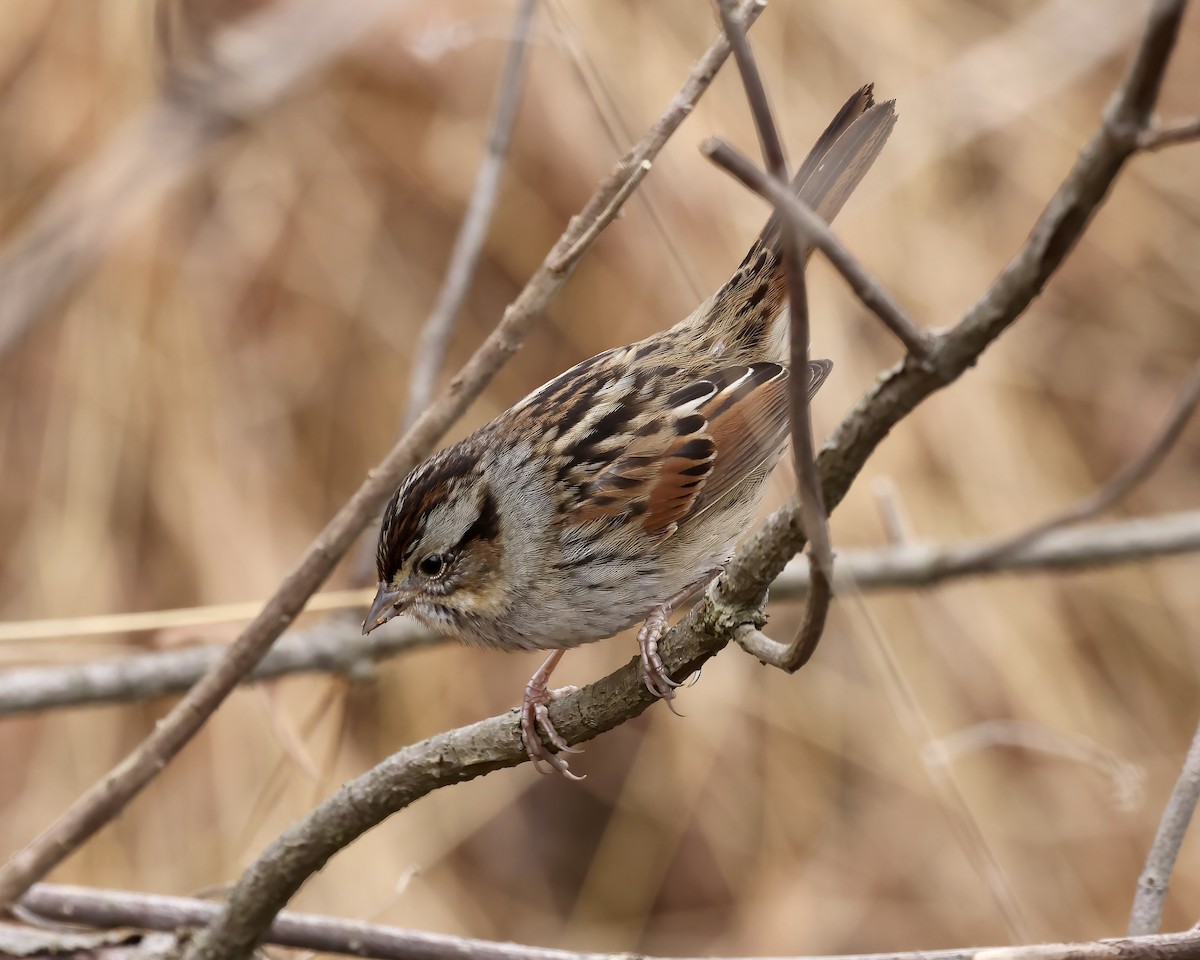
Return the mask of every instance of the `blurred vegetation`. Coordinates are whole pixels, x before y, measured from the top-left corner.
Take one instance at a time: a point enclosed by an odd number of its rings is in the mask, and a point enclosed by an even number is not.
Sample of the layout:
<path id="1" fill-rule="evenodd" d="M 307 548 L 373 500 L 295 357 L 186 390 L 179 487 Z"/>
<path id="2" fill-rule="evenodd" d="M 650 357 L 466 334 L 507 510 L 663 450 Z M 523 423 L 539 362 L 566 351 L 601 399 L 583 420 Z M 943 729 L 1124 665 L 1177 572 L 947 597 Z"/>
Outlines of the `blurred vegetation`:
<path id="1" fill-rule="evenodd" d="M 349 56 L 220 146 L 197 175 L 127 234 L 86 281 L 0 361 L 0 617 L 19 620 L 263 598 L 392 441 L 402 416 L 415 336 L 432 303 L 479 159 L 513 4 L 455 0 L 404 5 Z M 521 768 L 431 796 L 343 853 L 297 897 L 296 907 L 432 930 L 576 948 L 700 954 L 827 953 L 1007 942 L 998 907 L 970 864 L 872 655 L 866 622 L 847 602 L 836 606 L 816 660 L 790 678 L 729 649 L 681 697 L 682 721 L 660 708 L 588 745 L 579 785 Z M 1195 723 L 1200 689 L 1200 560 L 1185 558 L 1068 577 L 1002 578 L 866 600 L 937 736 L 997 720 L 1020 721 L 1020 743 L 981 741 L 954 766 L 973 814 L 1040 939 L 1092 938 L 1122 933 L 1142 859 Z M 1144 4 L 1117 0 L 774 0 L 752 35 L 794 161 L 853 88 L 872 79 L 881 98 L 897 97 L 900 121 L 888 149 L 839 222 L 839 233 L 924 324 L 952 323 L 1013 253 L 1096 122 L 1135 38 Z M 1088 492 L 1142 449 L 1200 350 L 1200 146 L 1138 157 L 1051 288 L 969 377 L 922 407 L 887 441 L 832 522 L 836 545 L 883 542 L 871 481 L 891 477 L 919 537 L 950 538 L 1011 532 Z M 120 818 L 53 875 L 62 881 L 181 894 L 232 881 L 268 840 L 337 785 L 407 742 L 514 706 L 536 658 L 443 646 L 389 662 L 368 682 L 306 677 L 238 691 L 180 758 Z M 553 19 L 540 12 L 526 94 L 490 239 L 447 362 L 452 371 L 470 354 L 618 153 L 570 54 L 580 46 L 634 135 L 659 112 L 716 31 L 707 5 L 683 0 L 553 0 Z M 764 207 L 698 156 L 698 141 L 716 132 L 752 150 L 754 138 L 737 78 L 727 70 L 667 149 L 642 189 L 669 236 L 636 199 L 589 256 L 532 339 L 455 431 L 460 436 L 571 363 L 674 322 L 724 279 L 764 219 Z M 62 178 L 87 160 L 159 90 L 151 5 L 61 0 L 0 8 L 0 236 L 12 236 Z M 0 721 L 0 854 L 14 851 L 137 743 L 169 705 L 155 702 Z M 815 351 L 836 366 L 814 406 L 818 432 L 828 432 L 898 350 L 818 257 L 811 268 Z M 234 636 L 235 627 L 3 646 L 0 663 L 65 662 Z M 1130 515 L 1194 506 L 1200 432 L 1191 430 L 1156 477 L 1121 508 Z M 1167 80 L 1164 115 L 1200 109 L 1200 22 L 1193 11 Z M 1175 873 L 1165 926 L 1191 925 L 1200 893 L 1200 840 L 1192 834 Z M 1061 734 L 1082 737 L 1145 772 L 1142 787 L 1054 752 Z M 633 654 L 628 636 L 569 654 L 562 682 L 593 680 Z M 231 0 L 204 9 L 211 30 L 252 6 Z M 787 639 L 799 610 L 776 605 L 768 631 Z M 780 469 L 767 506 L 782 501 L 792 480 Z M 354 582 L 353 558 L 335 585 Z"/>

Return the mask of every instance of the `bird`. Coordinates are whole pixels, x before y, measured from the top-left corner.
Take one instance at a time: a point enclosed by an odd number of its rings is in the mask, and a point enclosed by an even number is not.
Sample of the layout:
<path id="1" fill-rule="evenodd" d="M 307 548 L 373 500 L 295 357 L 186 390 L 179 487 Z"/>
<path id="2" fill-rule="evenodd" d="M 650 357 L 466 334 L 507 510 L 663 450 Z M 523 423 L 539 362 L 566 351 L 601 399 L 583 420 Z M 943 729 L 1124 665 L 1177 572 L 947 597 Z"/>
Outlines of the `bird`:
<path id="1" fill-rule="evenodd" d="M 403 480 L 384 509 L 376 553 L 378 589 L 362 627 L 365 634 L 402 613 L 470 645 L 550 652 L 525 687 L 519 723 L 524 749 L 540 773 L 544 764 L 575 780 L 564 754 L 577 752 L 553 729 L 547 705 L 575 688 L 550 689 L 548 680 L 567 649 L 609 637 L 641 622 L 638 638 L 643 684 L 672 708 L 678 684 L 666 672 L 657 647 L 671 615 L 713 581 L 752 522 L 767 479 L 788 445 L 790 376 L 786 359 L 786 289 L 780 217 L 775 213 L 727 282 L 683 320 L 640 341 L 593 355 L 543 385 L 464 439 L 432 455 Z M 871 83 L 854 92 L 821 135 L 792 180 L 794 193 L 827 222 L 832 221 L 880 153 L 896 121 L 894 100 L 876 104 Z M 828 377 L 832 362 L 814 359 L 803 374 L 810 398 Z"/>

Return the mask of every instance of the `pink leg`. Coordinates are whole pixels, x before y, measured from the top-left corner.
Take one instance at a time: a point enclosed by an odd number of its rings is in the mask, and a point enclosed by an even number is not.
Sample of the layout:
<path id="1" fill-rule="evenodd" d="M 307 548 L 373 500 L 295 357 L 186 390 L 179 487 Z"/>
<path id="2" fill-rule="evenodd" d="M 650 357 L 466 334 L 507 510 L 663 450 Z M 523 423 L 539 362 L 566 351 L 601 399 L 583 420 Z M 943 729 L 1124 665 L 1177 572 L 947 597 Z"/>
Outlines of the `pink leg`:
<path id="1" fill-rule="evenodd" d="M 680 591 L 652 611 L 637 636 L 642 664 L 643 681 L 648 691 L 654 696 L 664 699 L 673 713 L 680 715 L 674 706 L 675 688 L 681 685 L 668 676 L 658 650 L 658 644 L 666 630 L 666 625 L 673 611 L 693 597 L 719 574 L 720 570 L 716 569 L 709 572 Z"/>
<path id="2" fill-rule="evenodd" d="M 541 765 L 542 760 L 568 779 L 579 780 L 585 779 L 571 772 L 567 762 L 561 753 L 578 753 L 582 751 L 570 747 L 555 730 L 548 716 L 548 704 L 577 690 L 574 685 L 550 690 L 547 683 L 551 674 L 564 654 L 565 650 L 556 650 L 548 656 L 531 678 L 525 687 L 520 724 L 522 739 L 526 751 L 536 770 L 543 774 L 547 772 Z M 542 734 L 559 753 L 551 753 L 542 741 Z"/>

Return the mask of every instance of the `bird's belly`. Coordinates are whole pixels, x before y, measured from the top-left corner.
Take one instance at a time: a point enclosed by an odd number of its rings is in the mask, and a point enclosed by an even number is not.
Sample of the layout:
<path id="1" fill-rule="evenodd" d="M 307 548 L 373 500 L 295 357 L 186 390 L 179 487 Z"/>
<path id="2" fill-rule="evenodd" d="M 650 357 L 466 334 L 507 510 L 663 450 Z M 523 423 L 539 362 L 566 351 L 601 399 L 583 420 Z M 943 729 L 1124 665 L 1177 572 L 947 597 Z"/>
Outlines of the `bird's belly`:
<path id="1" fill-rule="evenodd" d="M 569 587 L 550 596 L 543 592 L 534 605 L 537 612 L 520 618 L 522 647 L 542 649 L 569 648 L 607 638 L 644 622 L 653 610 L 678 594 L 706 573 L 722 565 L 729 555 L 720 549 L 695 556 L 688 564 L 671 563 L 669 567 L 654 561 L 628 562 L 611 566 L 601 563 L 576 568 Z"/>

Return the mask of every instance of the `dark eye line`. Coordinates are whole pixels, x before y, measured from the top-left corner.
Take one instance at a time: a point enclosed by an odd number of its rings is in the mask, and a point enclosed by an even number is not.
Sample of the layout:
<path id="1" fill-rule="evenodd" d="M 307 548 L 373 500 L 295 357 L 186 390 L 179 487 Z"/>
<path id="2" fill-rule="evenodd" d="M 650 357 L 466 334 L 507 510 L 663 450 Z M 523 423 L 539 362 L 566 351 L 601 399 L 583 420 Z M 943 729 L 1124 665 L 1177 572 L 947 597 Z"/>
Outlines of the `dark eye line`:
<path id="1" fill-rule="evenodd" d="M 484 494 L 482 499 L 478 506 L 478 513 L 476 519 L 465 532 L 456 546 L 456 551 L 460 551 L 471 542 L 478 541 L 491 541 L 496 539 L 500 532 L 499 514 L 496 502 L 489 489 Z"/>
<path id="2" fill-rule="evenodd" d="M 479 504 L 476 518 L 454 547 L 448 551 L 430 552 L 417 561 L 416 569 L 424 577 L 431 580 L 440 580 L 445 578 L 455 561 L 471 543 L 493 541 L 499 536 L 500 528 L 498 508 L 495 500 L 490 491 L 485 492 Z"/>

